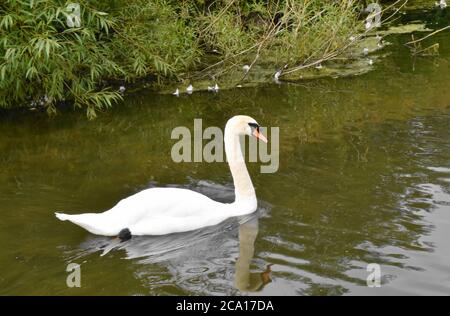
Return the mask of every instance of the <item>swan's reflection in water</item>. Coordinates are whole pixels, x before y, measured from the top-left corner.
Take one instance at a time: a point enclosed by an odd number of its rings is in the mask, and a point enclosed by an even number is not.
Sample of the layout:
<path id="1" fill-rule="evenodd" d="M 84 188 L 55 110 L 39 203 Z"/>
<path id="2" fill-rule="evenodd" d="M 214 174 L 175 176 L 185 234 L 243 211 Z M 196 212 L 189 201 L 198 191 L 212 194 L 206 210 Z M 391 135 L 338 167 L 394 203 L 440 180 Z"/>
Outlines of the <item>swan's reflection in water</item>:
<path id="1" fill-rule="evenodd" d="M 102 257 L 115 260 L 117 252 L 125 251 L 125 258 L 137 262 L 135 274 L 136 278 L 147 280 L 148 287 L 154 288 L 158 282 L 167 284 L 167 279 L 176 286 L 189 291 L 196 291 L 200 294 L 236 294 L 236 290 L 243 292 L 255 292 L 260 291 L 271 281 L 270 274 L 271 270 L 259 258 L 256 266 L 259 271 L 253 272 L 251 268 L 254 263 L 255 242 L 258 235 L 259 219 L 268 213 L 271 206 L 263 201 L 259 201 L 259 209 L 250 215 L 229 219 L 218 225 L 194 231 L 161 236 L 135 236 L 130 240 L 122 243 L 115 239 L 90 235 L 89 239 L 82 243 L 79 248 L 68 254 L 68 261 L 73 261 L 98 252 Z M 216 199 L 226 201 L 233 196 L 233 192 L 230 188 L 202 182 L 195 189 Z M 161 275 L 161 270 L 165 271 L 166 275 Z M 161 268 L 155 270 L 155 264 Z"/>
<path id="2" fill-rule="evenodd" d="M 268 265 L 265 271 L 261 272 L 251 272 L 250 269 L 251 264 L 254 254 L 255 241 L 257 237 L 259 228 L 259 220 L 257 216 L 244 223 L 239 226 L 239 256 L 236 262 L 235 269 L 235 277 L 234 284 L 237 289 L 244 292 L 254 292 L 261 291 L 265 285 L 271 282 L 271 265 Z"/>
<path id="3" fill-rule="evenodd" d="M 132 259 L 139 263 L 135 275 L 139 278 L 155 281 L 155 275 L 151 275 L 151 266 L 157 264 L 168 270 L 171 281 L 175 285 L 190 290 L 201 289 L 206 294 L 236 294 L 236 290 L 243 292 L 257 292 L 262 290 L 266 284 L 271 283 L 271 272 L 270 265 L 264 268 L 264 264 L 259 264 L 259 271 L 252 271 L 255 248 L 261 211 L 258 211 L 248 216 L 228 220 L 220 225 L 191 232 L 161 236 L 134 237 L 130 240 L 122 243 L 118 240 L 105 237 L 92 236 L 80 245 L 79 249 L 71 253 L 69 261 L 78 260 L 90 254 L 99 253 L 106 260 L 116 258 L 115 253 L 125 251 L 125 259 Z"/>

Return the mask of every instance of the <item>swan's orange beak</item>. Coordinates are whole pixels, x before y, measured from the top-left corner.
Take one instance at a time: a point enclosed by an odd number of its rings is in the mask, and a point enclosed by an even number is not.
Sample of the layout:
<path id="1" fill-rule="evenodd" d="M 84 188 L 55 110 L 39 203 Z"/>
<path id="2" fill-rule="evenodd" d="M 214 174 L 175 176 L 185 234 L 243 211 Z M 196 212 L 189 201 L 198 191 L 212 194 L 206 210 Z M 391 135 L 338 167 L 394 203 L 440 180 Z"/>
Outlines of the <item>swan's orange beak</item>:
<path id="1" fill-rule="evenodd" d="M 268 143 L 268 139 L 257 129 L 254 129 L 253 132 L 253 136 L 254 136 L 258 139 L 259 139 L 265 143 Z"/>

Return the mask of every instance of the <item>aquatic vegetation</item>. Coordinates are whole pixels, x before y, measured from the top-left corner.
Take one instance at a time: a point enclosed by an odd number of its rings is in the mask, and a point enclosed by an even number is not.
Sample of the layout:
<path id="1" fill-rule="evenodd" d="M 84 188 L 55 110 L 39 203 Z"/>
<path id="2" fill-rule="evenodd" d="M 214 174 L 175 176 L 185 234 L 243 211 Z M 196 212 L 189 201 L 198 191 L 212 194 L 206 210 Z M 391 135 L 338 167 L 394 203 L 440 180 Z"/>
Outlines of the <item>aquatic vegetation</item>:
<path id="1" fill-rule="evenodd" d="M 341 49 L 347 47 L 350 37 L 356 35 L 364 25 L 360 19 L 366 1 L 350 0 L 341 2 L 321 0 L 240 1 L 236 0 L 222 1 L 195 0 L 189 1 L 151 0 L 109 0 L 81 1 L 41 0 L 30 1 L 6 0 L 0 6 L 0 108 L 18 107 L 43 108 L 50 114 L 56 114 L 58 104 L 65 104 L 86 110 L 88 118 L 94 118 L 97 111 L 107 108 L 119 100 L 132 84 L 150 83 L 161 87 L 168 83 L 182 81 L 186 85 L 199 80 L 216 82 L 237 69 L 241 76 L 236 83 L 237 87 L 259 64 L 270 65 L 273 69 L 272 77 L 281 79 L 285 75 L 296 71 L 298 65 L 310 64 L 314 66 L 324 60 L 337 56 Z"/>
<path id="2" fill-rule="evenodd" d="M 79 108 L 84 108 L 89 118 L 96 117 L 96 111 L 109 107 L 122 98 L 120 91 L 112 91 L 112 82 L 132 81 L 149 75 L 169 77 L 190 65 L 197 55 L 195 41 L 190 28 L 176 18 L 175 9 L 161 1 L 78 1 L 80 19 L 77 24 L 72 21 L 74 12 L 67 9 L 66 2 L 53 0 L 40 0 L 28 2 L 9 0 L 0 5 L 0 37 L 0 107 L 7 108 L 17 106 L 33 107 L 38 106 L 44 107 L 50 115 L 56 113 L 56 103 L 67 102 Z"/>

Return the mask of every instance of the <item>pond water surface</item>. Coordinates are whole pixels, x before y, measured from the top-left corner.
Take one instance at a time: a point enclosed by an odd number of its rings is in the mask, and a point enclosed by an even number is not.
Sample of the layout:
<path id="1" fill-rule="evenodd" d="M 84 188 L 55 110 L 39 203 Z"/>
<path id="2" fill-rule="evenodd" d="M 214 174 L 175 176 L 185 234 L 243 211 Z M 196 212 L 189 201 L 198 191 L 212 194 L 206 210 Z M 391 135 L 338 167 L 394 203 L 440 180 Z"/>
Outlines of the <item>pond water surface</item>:
<path id="1" fill-rule="evenodd" d="M 126 103 L 100 115 L 94 122 L 77 113 L 64 113 L 52 120 L 38 113 L 14 114 L 1 113 L 0 129 L 0 294 L 159 295 L 193 294 L 332 295 L 355 294 L 384 295 L 407 294 L 450 294 L 450 32 L 442 32 L 430 38 L 429 43 L 440 42 L 440 57 L 413 58 L 403 44 L 410 35 L 395 35 L 386 39 L 393 44 L 378 53 L 387 54 L 373 65 L 374 70 L 361 76 L 259 86 L 212 93 L 202 92 L 177 97 L 144 92 L 126 97 Z M 156 237 L 138 237 L 121 244 L 109 238 L 92 235 L 72 224 L 58 221 L 53 214 L 56 210 L 71 213 L 104 211 L 131 194 L 151 186 L 176 186 L 196 190 L 221 201 L 233 201 L 232 178 L 225 163 L 176 163 L 171 160 L 171 130 L 179 125 L 193 128 L 194 118 L 202 118 L 204 126 L 224 126 L 227 119 L 236 114 L 252 115 L 262 126 L 277 126 L 280 130 L 280 164 L 277 173 L 265 174 L 259 172 L 259 163 L 250 163 L 249 168 L 259 201 L 259 211 L 247 217 L 230 219 L 220 225 L 193 232 Z M 81 264 L 81 288 L 69 288 L 66 284 L 68 263 Z M 366 282 L 369 263 L 379 264 L 381 271 L 381 288 L 369 288 Z"/>

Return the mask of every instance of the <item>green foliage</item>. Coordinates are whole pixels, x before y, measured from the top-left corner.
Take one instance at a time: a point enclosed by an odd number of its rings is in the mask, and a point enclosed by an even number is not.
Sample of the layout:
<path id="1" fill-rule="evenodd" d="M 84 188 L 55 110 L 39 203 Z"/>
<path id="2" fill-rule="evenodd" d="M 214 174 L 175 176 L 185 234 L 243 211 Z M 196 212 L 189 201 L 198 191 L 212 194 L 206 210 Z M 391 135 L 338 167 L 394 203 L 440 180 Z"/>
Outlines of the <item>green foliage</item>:
<path id="1" fill-rule="evenodd" d="M 284 24 L 281 33 L 274 41 L 274 49 L 278 56 L 283 56 L 286 62 L 296 63 L 306 59 L 318 59 L 327 53 L 340 47 L 348 40 L 349 36 L 353 34 L 357 28 L 357 24 L 356 1 L 352 0 L 348 1 L 336 1 L 306 0 L 304 1 L 287 1 L 284 9 L 282 23 Z"/>
<path id="2" fill-rule="evenodd" d="M 125 80 L 129 81 L 152 74 L 168 77 L 175 75 L 177 71 L 191 65 L 196 55 L 193 34 L 178 20 L 172 8 L 159 1 L 79 1 L 81 22 L 80 27 L 68 27 L 67 20 L 71 13 L 66 9 L 69 2 L 50 0 L 39 0 L 29 1 L 7 0 L 0 8 L 0 107 L 43 105 L 49 114 L 55 113 L 57 102 L 65 100 L 73 103 L 76 107 L 85 108 L 89 118 L 94 118 L 96 111 L 110 106 L 121 98 L 120 94 L 107 88 L 106 79 Z M 116 3 L 110 14 L 96 8 L 107 8 L 106 2 Z"/>
<path id="3" fill-rule="evenodd" d="M 230 59 L 233 64 L 243 60 L 253 60 L 255 54 L 270 63 L 295 63 L 308 58 L 318 58 L 326 52 L 340 46 L 356 28 L 356 0 L 344 1 L 312 0 L 281 0 L 277 1 L 257 0 L 244 1 L 236 0 L 92 0 L 63 1 L 59 0 L 5 0 L 0 5 L 0 107 L 31 106 L 44 106 L 49 114 L 55 114 L 58 102 L 65 101 L 85 110 L 89 118 L 95 117 L 97 111 L 109 107 L 123 97 L 111 87 L 113 82 L 130 82 L 153 75 L 157 77 L 158 81 L 184 78 L 209 66 L 218 59 Z M 73 1 L 80 5 L 80 26 L 69 27 L 68 20 L 73 14 L 67 8 Z M 211 59 L 212 51 L 216 57 Z"/>
<path id="4" fill-rule="evenodd" d="M 200 30 L 202 30 L 202 39 L 207 51 L 216 51 L 225 57 L 235 54 L 249 47 L 252 43 L 251 32 L 245 32 L 241 17 L 233 12 L 227 12 L 223 13 L 220 12 L 216 13 L 207 13 L 200 21 Z"/>

